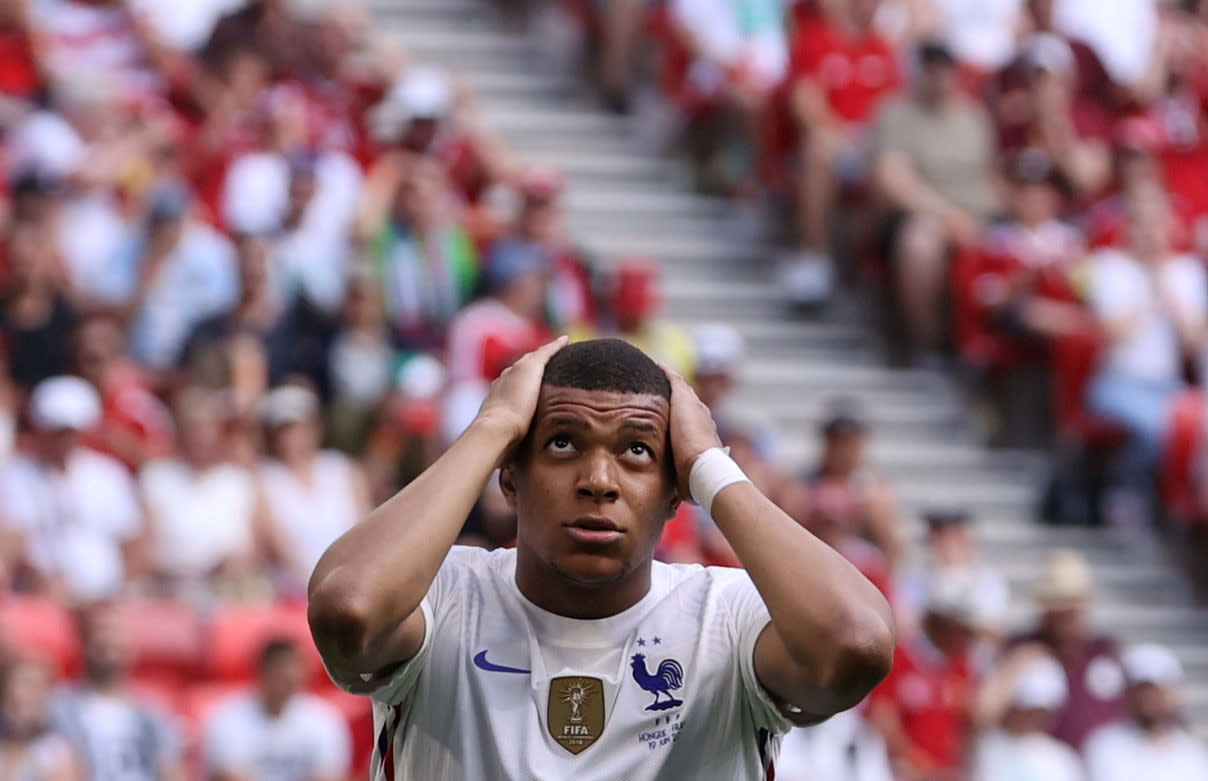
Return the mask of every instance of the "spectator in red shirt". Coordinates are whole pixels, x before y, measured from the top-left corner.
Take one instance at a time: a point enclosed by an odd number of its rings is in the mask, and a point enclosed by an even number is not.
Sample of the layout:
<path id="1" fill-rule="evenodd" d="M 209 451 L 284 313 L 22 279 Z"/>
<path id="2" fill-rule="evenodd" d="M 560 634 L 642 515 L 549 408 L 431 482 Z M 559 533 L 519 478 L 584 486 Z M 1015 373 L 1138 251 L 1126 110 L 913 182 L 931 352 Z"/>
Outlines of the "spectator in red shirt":
<path id="1" fill-rule="evenodd" d="M 832 285 L 833 271 L 830 251 L 836 190 L 841 183 L 858 183 L 866 179 L 870 121 L 881 99 L 899 89 L 901 78 L 893 45 L 876 31 L 873 22 L 882 0 L 854 0 L 848 3 L 830 4 L 826 11 L 803 24 L 794 36 L 787 92 L 791 120 L 797 139 L 797 208 L 800 249 L 793 278 L 800 280 L 801 289 L 793 294 L 804 304 L 825 300 Z"/>
<path id="2" fill-rule="evenodd" d="M 1062 200 L 1060 188 L 1062 181 L 1051 160 L 1040 150 L 1029 149 L 1018 155 L 1012 167 L 1010 195 L 1011 219 L 988 230 L 978 249 L 971 295 L 985 330 L 1010 350 L 1010 356 L 999 353 L 998 359 L 1042 360 L 1048 340 L 1086 331 L 1093 324 L 1074 286 L 1075 265 L 1083 257 L 1084 241 L 1080 231 L 1058 218 Z"/>
<path id="3" fill-rule="evenodd" d="M 42 76 L 30 30 L 28 6 L 24 0 L 8 0 L 0 4 L 0 93 L 6 105 L 9 100 L 21 102 L 34 100 L 44 88 Z M 4 105 L 6 111 L 10 106 Z"/>
<path id="4" fill-rule="evenodd" d="M 85 437 L 85 444 L 120 460 L 131 470 L 138 470 L 146 460 L 169 455 L 175 445 L 171 417 L 166 407 L 152 392 L 144 373 L 125 355 L 123 334 L 118 323 L 109 317 L 95 316 L 85 321 L 76 332 L 76 364 L 80 375 L 96 388 L 102 400 L 102 417 L 98 426 Z"/>
<path id="5" fill-rule="evenodd" d="M 969 751 L 973 677 L 969 657 L 976 630 L 976 607 L 964 578 L 937 575 L 929 585 L 925 614 L 920 629 L 900 639 L 891 673 L 870 696 L 869 719 L 884 735 L 891 759 L 901 777 L 921 781 L 955 781 L 960 778 Z"/>
<path id="6" fill-rule="evenodd" d="M 1034 631 L 1012 640 L 1000 666 L 1011 665 L 1015 654 L 1032 653 L 1028 647 L 1038 643 L 1054 655 L 1066 673 L 1069 696 L 1058 714 L 1051 734 L 1079 750 L 1087 736 L 1098 727 L 1113 721 L 1122 715 L 1125 680 L 1118 656 L 1116 642 L 1110 637 L 1096 633 L 1088 623 L 1087 614 L 1094 588 L 1091 570 L 1086 560 L 1073 550 L 1055 551 L 1045 563 L 1033 592 L 1040 614 L 1039 624 Z"/>
<path id="7" fill-rule="evenodd" d="M 1111 106 L 1087 96 L 1077 54 L 1069 42 L 1056 34 L 1044 32 L 1033 35 L 1022 44 L 1018 61 L 1012 66 L 1011 77 L 999 80 L 989 99 L 997 126 L 1000 149 L 1011 155 L 1032 147 L 1043 150 L 1055 164 L 1073 192 L 1080 197 L 1094 197 L 1106 185 L 1111 172 L 1110 148 L 1107 142 L 1111 134 Z"/>

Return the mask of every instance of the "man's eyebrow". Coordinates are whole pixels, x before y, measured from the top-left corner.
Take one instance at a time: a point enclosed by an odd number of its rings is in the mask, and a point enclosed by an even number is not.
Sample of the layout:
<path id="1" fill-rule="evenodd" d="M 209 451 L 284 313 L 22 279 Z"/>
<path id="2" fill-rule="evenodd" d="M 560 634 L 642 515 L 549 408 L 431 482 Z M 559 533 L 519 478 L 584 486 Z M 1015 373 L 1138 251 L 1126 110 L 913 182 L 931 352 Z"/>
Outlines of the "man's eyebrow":
<path id="1" fill-rule="evenodd" d="M 582 419 L 577 417 L 566 415 L 561 415 L 549 419 L 546 424 L 550 426 L 569 427 L 584 429 L 589 427 L 587 423 Z"/>
<path id="2" fill-rule="evenodd" d="M 622 429 L 634 429 L 645 433 L 658 434 L 658 428 L 654 425 L 650 423 L 638 421 L 626 421 L 621 426 Z"/>

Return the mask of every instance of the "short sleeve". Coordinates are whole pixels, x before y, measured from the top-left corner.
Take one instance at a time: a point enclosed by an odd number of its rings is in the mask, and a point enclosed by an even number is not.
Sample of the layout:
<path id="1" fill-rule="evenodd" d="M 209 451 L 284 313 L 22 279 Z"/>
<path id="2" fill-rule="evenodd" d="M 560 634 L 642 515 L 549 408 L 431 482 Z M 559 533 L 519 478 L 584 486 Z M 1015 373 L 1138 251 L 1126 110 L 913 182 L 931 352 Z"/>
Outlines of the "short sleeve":
<path id="1" fill-rule="evenodd" d="M 794 727 L 771 694 L 758 679 L 754 663 L 756 644 L 763 631 L 772 621 L 763 601 L 747 573 L 739 570 L 724 571 L 725 582 L 721 584 L 723 599 L 728 608 L 732 634 L 735 642 L 736 663 L 740 671 L 747 700 L 757 723 L 777 734 L 786 734 Z"/>
<path id="2" fill-rule="evenodd" d="M 458 601 L 458 588 L 470 575 L 470 571 L 477 565 L 484 565 L 489 553 L 481 548 L 454 546 L 439 570 L 427 594 L 420 604 L 425 623 L 424 636 L 420 649 L 413 657 L 378 681 L 362 676 L 363 682 L 336 681 L 340 687 L 354 694 L 366 694 L 376 701 L 391 706 L 404 702 L 413 692 L 430 656 L 433 637 Z"/>

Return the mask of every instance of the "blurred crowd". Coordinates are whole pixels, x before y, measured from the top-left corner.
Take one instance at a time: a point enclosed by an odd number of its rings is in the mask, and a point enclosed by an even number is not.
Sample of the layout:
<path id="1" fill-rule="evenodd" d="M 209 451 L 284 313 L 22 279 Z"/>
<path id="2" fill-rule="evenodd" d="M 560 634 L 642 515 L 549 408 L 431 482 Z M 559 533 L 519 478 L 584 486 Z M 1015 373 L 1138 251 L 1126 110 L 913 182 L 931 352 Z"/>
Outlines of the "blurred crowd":
<path id="1" fill-rule="evenodd" d="M 937 507 L 916 547 L 888 482 L 867 464 L 864 411 L 838 398 L 818 433 L 817 461 L 804 474 L 785 467 L 771 420 L 734 400 L 746 347 L 738 330 L 722 322 L 685 330 L 661 316 L 659 265 L 649 258 L 592 258 L 564 228 L 564 175 L 520 160 L 480 117 L 473 92 L 456 75 L 416 61 L 375 29 L 359 4 L 299 0 L 0 0 L 0 781 L 184 779 L 337 781 L 365 771 L 374 735 L 367 703 L 334 690 L 319 665 L 305 625 L 305 581 L 327 544 L 430 464 L 473 418 L 490 382 L 514 359 L 558 333 L 622 336 L 691 379 L 714 412 L 724 441 L 755 482 L 812 532 L 842 551 L 890 597 L 901 623 L 895 672 L 862 709 L 787 738 L 778 778 L 927 781 L 1208 780 L 1208 755 L 1181 725 L 1179 661 L 1161 646 L 1121 647 L 1088 623 L 1094 588 L 1088 564 L 1073 552 L 1056 552 L 1034 589 L 1037 625 L 1018 637 L 1008 632 L 1006 580 L 980 560 L 966 511 Z M 604 105 L 625 113 L 651 88 L 683 123 L 680 143 L 704 187 L 783 210 L 793 234 L 783 287 L 802 306 L 822 305 L 842 280 L 883 297 L 906 361 L 945 365 L 955 355 L 988 390 L 1035 373 L 1051 380 L 1051 409 L 994 398 L 1001 439 L 1056 421 L 1079 480 L 1054 480 L 1055 516 L 1137 523 L 1162 511 L 1192 521 L 1208 506 L 1197 475 L 1202 414 L 1195 393 L 1208 320 L 1208 284 L 1197 253 L 1208 244 L 1201 99 L 1208 99 L 1208 20 L 1198 3 L 983 0 L 619 0 L 567 3 L 556 9 L 579 30 Z M 659 543 L 663 560 L 737 565 L 726 540 L 700 509 L 684 506 Z M 489 488 L 463 529 L 464 544 L 511 545 L 516 524 L 499 492 Z"/>

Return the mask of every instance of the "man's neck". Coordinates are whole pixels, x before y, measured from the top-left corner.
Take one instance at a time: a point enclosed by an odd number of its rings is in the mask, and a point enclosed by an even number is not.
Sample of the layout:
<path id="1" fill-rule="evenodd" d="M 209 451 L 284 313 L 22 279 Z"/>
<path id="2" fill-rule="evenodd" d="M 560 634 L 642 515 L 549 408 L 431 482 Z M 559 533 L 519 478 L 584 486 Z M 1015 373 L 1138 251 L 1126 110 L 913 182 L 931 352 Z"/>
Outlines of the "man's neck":
<path id="1" fill-rule="evenodd" d="M 639 602 L 649 591 L 651 583 L 651 565 L 648 561 L 616 580 L 601 584 L 584 584 L 572 580 L 521 546 L 517 551 L 515 582 L 522 595 L 535 605 L 553 614 L 569 618 L 590 620 L 607 618 L 621 613 Z"/>

